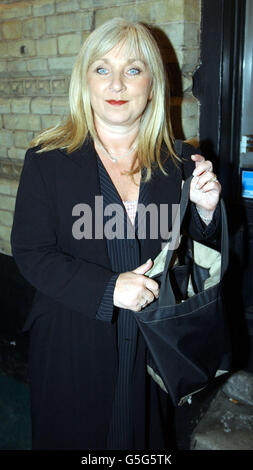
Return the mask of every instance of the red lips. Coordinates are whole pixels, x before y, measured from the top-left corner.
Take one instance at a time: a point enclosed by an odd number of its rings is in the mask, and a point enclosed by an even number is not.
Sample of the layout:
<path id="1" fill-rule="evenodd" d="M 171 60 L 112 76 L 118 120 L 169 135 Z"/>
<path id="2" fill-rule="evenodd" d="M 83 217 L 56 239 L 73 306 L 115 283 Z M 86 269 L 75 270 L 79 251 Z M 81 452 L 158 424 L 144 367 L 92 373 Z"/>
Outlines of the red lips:
<path id="1" fill-rule="evenodd" d="M 114 106 L 120 106 L 128 102 L 129 101 L 117 100 L 107 100 L 108 103 Z"/>

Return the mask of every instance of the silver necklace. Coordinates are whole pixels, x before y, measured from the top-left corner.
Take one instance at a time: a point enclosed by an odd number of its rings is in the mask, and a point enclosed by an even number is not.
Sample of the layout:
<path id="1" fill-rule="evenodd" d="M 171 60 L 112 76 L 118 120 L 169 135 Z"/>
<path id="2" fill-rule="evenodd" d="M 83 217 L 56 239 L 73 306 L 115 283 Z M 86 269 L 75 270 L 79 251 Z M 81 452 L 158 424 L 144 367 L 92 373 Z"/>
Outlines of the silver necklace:
<path id="1" fill-rule="evenodd" d="M 134 143 L 131 147 L 127 153 L 121 155 L 115 156 L 117 155 L 111 155 L 99 141 L 97 139 L 96 142 L 97 146 L 102 150 L 103 150 L 106 155 L 111 159 L 113 163 L 115 163 L 119 160 L 118 159 L 126 157 L 132 153 L 137 147 L 137 138 Z"/>

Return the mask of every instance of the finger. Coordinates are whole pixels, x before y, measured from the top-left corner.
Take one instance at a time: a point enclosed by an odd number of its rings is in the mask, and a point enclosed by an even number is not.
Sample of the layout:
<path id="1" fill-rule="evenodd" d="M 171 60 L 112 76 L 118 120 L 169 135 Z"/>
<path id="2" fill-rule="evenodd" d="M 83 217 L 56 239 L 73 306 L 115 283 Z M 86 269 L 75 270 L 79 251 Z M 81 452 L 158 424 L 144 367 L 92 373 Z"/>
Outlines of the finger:
<path id="1" fill-rule="evenodd" d="M 191 159 L 195 162 L 195 171 L 194 169 L 195 173 L 196 171 L 199 167 L 200 166 L 205 163 L 205 159 L 202 155 L 198 154 L 193 154 L 195 155 L 191 155 Z M 193 172 L 194 176 L 196 174 Z"/>
<path id="2" fill-rule="evenodd" d="M 153 301 L 155 297 L 150 291 L 146 290 L 144 295 L 140 298 L 138 302 L 137 307 L 140 306 L 142 308 L 143 308 L 152 302 L 154 302 Z"/>
<path id="3" fill-rule="evenodd" d="M 134 311 L 139 311 L 150 303 L 151 303 L 154 298 L 154 295 L 152 298 L 146 294 L 144 295 L 142 295 L 138 300 L 135 306 Z M 149 291 L 144 291 L 147 292 Z"/>
<path id="4" fill-rule="evenodd" d="M 215 191 L 220 192 L 221 188 L 221 186 L 219 182 L 210 181 L 203 185 L 200 192 L 206 193 L 207 192 L 217 190 Z"/>
<path id="5" fill-rule="evenodd" d="M 142 310 L 142 308 L 140 304 L 141 303 L 138 303 L 135 308 L 131 309 L 134 311 L 138 312 Z"/>
<path id="6" fill-rule="evenodd" d="M 202 162 L 206 160 L 205 159 L 202 155 L 198 154 L 193 154 L 195 155 L 191 155 L 191 159 L 195 161 L 196 165 L 197 165 Z"/>
<path id="7" fill-rule="evenodd" d="M 140 304 L 150 303 L 154 300 L 155 296 L 153 295 L 151 291 L 147 290 L 145 290 L 145 292 L 141 298 L 139 302 L 140 302 Z"/>
<path id="8" fill-rule="evenodd" d="M 159 286 L 157 282 L 151 279 L 148 279 L 145 284 L 145 287 L 150 291 L 157 297 L 158 297 L 159 293 Z"/>
<path id="9" fill-rule="evenodd" d="M 145 300 L 146 300 L 148 304 L 154 301 L 155 297 L 154 293 L 153 295 L 151 291 L 148 291 L 148 295 L 147 295 Z"/>
<path id="10" fill-rule="evenodd" d="M 213 171 L 213 166 L 211 161 L 207 160 L 204 161 L 198 164 L 198 166 L 196 166 L 193 172 L 193 176 L 198 176 L 204 173 L 209 172 L 209 173 Z"/>
<path id="11" fill-rule="evenodd" d="M 152 259 L 150 258 L 151 259 L 147 260 L 144 264 L 139 266 L 132 271 L 133 272 L 137 274 L 143 274 L 151 268 L 153 263 Z"/>
<path id="12" fill-rule="evenodd" d="M 214 173 L 207 171 L 197 178 L 196 177 L 196 182 L 195 187 L 196 189 L 200 189 L 201 190 L 208 182 L 212 182 L 215 177 L 216 179 L 216 175 L 214 175 Z"/>

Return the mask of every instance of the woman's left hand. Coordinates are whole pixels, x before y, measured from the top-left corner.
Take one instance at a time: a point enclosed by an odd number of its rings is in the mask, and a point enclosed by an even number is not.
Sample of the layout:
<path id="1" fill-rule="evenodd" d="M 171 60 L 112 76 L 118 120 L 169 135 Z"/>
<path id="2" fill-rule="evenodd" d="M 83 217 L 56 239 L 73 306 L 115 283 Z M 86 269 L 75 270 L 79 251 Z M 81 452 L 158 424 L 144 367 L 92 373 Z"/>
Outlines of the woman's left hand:
<path id="1" fill-rule="evenodd" d="M 198 154 L 190 156 L 194 162 L 195 160 L 195 168 L 193 172 L 193 178 L 191 182 L 190 191 L 190 200 L 195 203 L 198 207 L 203 209 L 206 211 L 214 212 L 215 209 L 219 201 L 221 190 L 221 186 L 216 176 L 213 172 L 213 166 L 211 161 L 206 160 L 203 156 Z"/>

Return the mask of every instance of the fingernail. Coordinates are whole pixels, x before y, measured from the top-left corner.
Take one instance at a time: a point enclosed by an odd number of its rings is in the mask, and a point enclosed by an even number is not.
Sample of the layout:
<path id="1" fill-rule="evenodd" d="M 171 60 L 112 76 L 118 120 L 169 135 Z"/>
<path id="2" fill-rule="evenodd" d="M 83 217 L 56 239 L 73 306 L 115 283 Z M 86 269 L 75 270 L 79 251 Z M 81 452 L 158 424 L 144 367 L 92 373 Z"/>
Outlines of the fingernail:
<path id="1" fill-rule="evenodd" d="M 151 262 L 151 258 L 149 258 L 145 263 L 145 264 L 149 263 L 150 260 Z"/>

